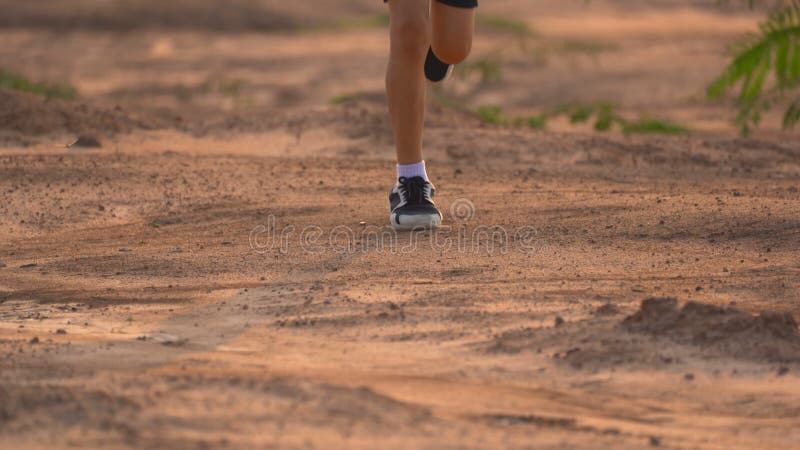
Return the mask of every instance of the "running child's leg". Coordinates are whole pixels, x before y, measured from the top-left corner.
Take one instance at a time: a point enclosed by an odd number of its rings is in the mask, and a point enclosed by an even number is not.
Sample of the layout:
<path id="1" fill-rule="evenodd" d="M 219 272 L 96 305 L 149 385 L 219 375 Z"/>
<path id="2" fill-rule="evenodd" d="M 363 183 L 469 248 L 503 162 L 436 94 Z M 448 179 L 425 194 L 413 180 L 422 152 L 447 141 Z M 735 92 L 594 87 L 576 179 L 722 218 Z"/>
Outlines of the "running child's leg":
<path id="1" fill-rule="evenodd" d="M 464 60 L 468 55 L 471 49 L 477 0 L 432 0 L 431 9 L 432 33 L 432 45 L 427 52 L 424 68 L 426 78 L 433 82 L 440 82 L 446 79 L 453 69 L 454 65 Z"/>
<path id="2" fill-rule="evenodd" d="M 437 57 L 448 64 L 456 64 L 464 60 L 470 53 L 474 31 L 476 0 L 433 0 L 431 6 L 431 26 L 432 30 L 431 47 Z"/>
<path id="3" fill-rule="evenodd" d="M 424 60 L 429 46 L 429 0 L 389 0 L 390 16 L 390 55 L 386 79 L 387 97 L 396 146 L 398 179 L 389 196 L 390 222 L 394 229 L 432 228 L 441 225 L 442 215 L 433 202 L 435 189 L 428 179 L 422 157 L 422 138 L 424 119 L 426 84 L 423 69 Z"/>
<path id="4" fill-rule="evenodd" d="M 422 138 L 424 118 L 426 85 L 422 70 L 424 60 L 429 43 L 428 32 L 429 27 L 428 18 L 429 0 L 389 0 L 390 18 L 390 54 L 386 78 L 387 99 L 394 134 L 398 164 L 405 165 L 422 162 Z"/>

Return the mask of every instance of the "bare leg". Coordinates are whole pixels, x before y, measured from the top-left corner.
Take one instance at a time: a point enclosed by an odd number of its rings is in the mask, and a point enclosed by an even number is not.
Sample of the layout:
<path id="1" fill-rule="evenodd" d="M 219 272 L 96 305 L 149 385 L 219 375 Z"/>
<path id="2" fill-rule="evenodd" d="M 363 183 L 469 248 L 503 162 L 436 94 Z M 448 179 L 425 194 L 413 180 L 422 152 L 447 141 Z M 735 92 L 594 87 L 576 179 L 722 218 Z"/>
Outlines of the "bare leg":
<path id="1" fill-rule="evenodd" d="M 429 43 L 428 24 L 429 0 L 389 0 L 390 18 L 390 55 L 386 78 L 387 98 L 394 134 L 398 164 L 405 165 L 422 161 L 422 137 L 424 118 L 426 83 L 423 72 L 423 65 Z"/>
<path id="2" fill-rule="evenodd" d="M 431 4 L 432 46 L 434 54 L 443 61 L 450 64 L 455 64 L 464 60 L 470 53 L 474 31 L 475 8 L 461 8 L 447 5 L 433 0 Z"/>

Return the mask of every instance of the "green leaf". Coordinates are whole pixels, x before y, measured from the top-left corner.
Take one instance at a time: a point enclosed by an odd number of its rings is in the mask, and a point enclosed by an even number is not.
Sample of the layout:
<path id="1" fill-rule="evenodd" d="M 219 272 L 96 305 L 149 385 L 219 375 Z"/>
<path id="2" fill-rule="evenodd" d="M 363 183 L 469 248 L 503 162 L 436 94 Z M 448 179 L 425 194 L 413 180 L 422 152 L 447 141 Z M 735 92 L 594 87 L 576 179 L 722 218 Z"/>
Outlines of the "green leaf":
<path id="1" fill-rule="evenodd" d="M 792 102 L 787 109 L 784 115 L 783 122 L 783 127 L 786 129 L 792 129 L 800 120 L 800 96 L 797 96 Z"/>
<path id="2" fill-rule="evenodd" d="M 735 46 L 732 60 L 720 76 L 709 85 L 707 91 L 708 97 L 713 99 L 722 97 L 726 92 L 739 86 L 736 122 L 740 125 L 743 134 L 749 133 L 751 125 L 756 126 L 761 122 L 761 112 L 767 109 L 773 104 L 770 98 L 765 99 L 765 92 L 779 100 L 787 95 L 789 91 L 800 86 L 800 0 L 792 0 L 789 4 L 776 11 L 759 25 L 760 32 L 746 36 L 742 43 Z M 784 126 L 790 126 L 796 112 L 787 110 L 784 119 Z M 767 82 L 774 77 L 774 86 Z"/>
<path id="3" fill-rule="evenodd" d="M 476 112 L 478 116 L 484 123 L 497 125 L 502 124 L 506 122 L 505 118 L 503 117 L 502 110 L 499 106 L 491 105 L 482 105 L 477 108 Z"/>
<path id="4" fill-rule="evenodd" d="M 76 96 L 76 90 L 72 87 L 66 84 L 60 83 L 55 84 L 29 81 L 30 80 L 22 75 L 9 71 L 0 68 L 0 88 L 30 93 L 43 96 L 49 98 L 56 98 L 70 100 Z"/>
<path id="5" fill-rule="evenodd" d="M 596 120 L 594 125 L 594 129 L 598 131 L 606 131 L 610 129 L 614 121 L 615 117 L 613 111 L 613 107 L 609 104 L 600 104 L 598 108 Z"/>
<path id="6" fill-rule="evenodd" d="M 647 117 L 643 117 L 637 121 L 623 124 L 622 129 L 624 133 L 648 133 L 671 134 L 684 134 L 690 132 L 687 128 L 683 126 L 663 120 Z"/>
<path id="7" fill-rule="evenodd" d="M 577 123 L 582 123 L 587 122 L 590 117 L 594 111 L 594 107 L 590 105 L 578 105 L 571 111 L 570 116 L 570 122 L 574 124 Z"/>
<path id="8" fill-rule="evenodd" d="M 790 40 L 789 36 L 782 36 L 777 43 L 775 53 L 775 68 L 776 78 L 781 86 L 782 86 L 790 80 L 788 60 L 791 46 L 790 45 Z"/>
<path id="9" fill-rule="evenodd" d="M 541 130 L 546 128 L 548 117 L 547 115 L 542 113 L 537 115 L 527 117 L 527 126 L 532 129 Z"/>
<path id="10" fill-rule="evenodd" d="M 763 85 L 770 68 L 770 55 L 767 53 L 762 53 L 762 58 L 754 68 L 748 75 L 740 95 L 740 101 L 749 104 L 753 104 L 759 97 L 763 89 Z"/>

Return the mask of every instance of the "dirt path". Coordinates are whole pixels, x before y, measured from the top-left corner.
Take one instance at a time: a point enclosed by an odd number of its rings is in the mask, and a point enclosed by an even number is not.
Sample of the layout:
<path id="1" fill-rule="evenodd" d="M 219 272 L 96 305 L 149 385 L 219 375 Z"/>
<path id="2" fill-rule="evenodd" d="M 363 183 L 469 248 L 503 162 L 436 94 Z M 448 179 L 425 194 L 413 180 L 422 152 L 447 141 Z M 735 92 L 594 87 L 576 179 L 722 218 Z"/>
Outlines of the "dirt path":
<path id="1" fill-rule="evenodd" d="M 745 448 L 778 446 L 796 439 L 797 345 L 763 329 L 751 337 L 768 347 L 763 356 L 736 357 L 747 323 L 699 346 L 670 335 L 671 323 L 661 338 L 628 331 L 621 323 L 648 296 L 669 296 L 755 312 L 778 310 L 798 314 L 797 174 L 800 156 L 787 145 L 720 139 L 613 139 L 467 127 L 457 131 L 476 160 L 493 153 L 492 164 L 481 168 L 441 151 L 431 154 L 432 167 L 451 166 L 451 172 L 437 171 L 443 206 L 474 204 L 474 217 L 438 235 L 436 243 L 422 237 L 412 252 L 407 234 L 379 242 L 362 232 L 384 226 L 385 162 L 367 159 L 355 170 L 338 152 L 349 152 L 351 143 L 325 149 L 327 156 L 240 156 L 222 146 L 215 155 L 188 152 L 157 134 L 132 151 L 73 151 L 3 156 L 3 191 L 16 193 L 3 208 L 17 237 L 3 243 L 2 358 L 4 438 L 14 443 L 66 442 L 159 448 L 187 444 L 372 447 L 378 438 L 389 447 L 429 446 L 526 447 L 534 434 L 537 446 L 636 448 L 658 442 L 677 448 Z M 341 114 L 379 115 L 370 104 L 330 107 Z M 319 226 L 323 238 L 303 246 L 300 234 L 308 226 Z M 688 323 L 690 333 L 715 332 L 713 320 Z M 496 225 L 509 231 L 507 242 L 481 228 Z M 534 229 L 533 241 L 516 240 L 516 231 Z M 433 128 L 432 137 L 454 133 L 450 126 Z M 258 227 L 275 225 L 274 239 Z"/>

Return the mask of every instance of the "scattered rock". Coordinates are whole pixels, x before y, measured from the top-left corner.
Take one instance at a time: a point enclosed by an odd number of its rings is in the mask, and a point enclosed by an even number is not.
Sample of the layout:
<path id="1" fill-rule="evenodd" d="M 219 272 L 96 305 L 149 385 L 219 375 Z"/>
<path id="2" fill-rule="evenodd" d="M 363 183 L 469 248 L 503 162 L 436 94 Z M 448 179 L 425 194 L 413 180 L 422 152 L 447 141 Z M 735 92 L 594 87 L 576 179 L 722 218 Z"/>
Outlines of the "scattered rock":
<path id="1" fill-rule="evenodd" d="M 141 335 L 135 338 L 139 341 L 145 341 L 158 343 L 164 346 L 175 347 L 180 347 L 185 345 L 189 342 L 187 338 L 181 338 L 177 336 L 164 333 L 154 333 L 146 335 Z"/>
<path id="2" fill-rule="evenodd" d="M 25 264 L 20 266 L 20 268 L 24 269 L 36 267 L 39 265 L 35 263 L 28 263 L 30 264 Z"/>
<path id="3" fill-rule="evenodd" d="M 184 338 L 180 339 L 170 340 L 161 341 L 161 345 L 165 346 L 174 347 L 180 347 L 185 345 L 188 343 L 188 339 Z"/>
<path id="4" fill-rule="evenodd" d="M 555 327 L 559 327 L 563 325 L 565 322 L 565 320 L 560 316 L 556 316 L 554 321 L 554 325 Z"/>
<path id="5" fill-rule="evenodd" d="M 57 329 L 56 332 L 56 334 L 64 335 L 68 333 L 67 332 L 65 329 Z"/>
<path id="6" fill-rule="evenodd" d="M 649 442 L 650 446 L 652 446 L 656 447 L 661 445 L 661 441 L 660 437 L 654 436 L 650 436 L 649 438 Z"/>
<path id="7" fill-rule="evenodd" d="M 98 138 L 90 135 L 80 135 L 75 141 L 67 145 L 67 148 L 98 148 L 102 147 L 102 145 Z"/>
<path id="8" fill-rule="evenodd" d="M 6 264 L 2 261 L 0 261 L 0 268 L 2 268 L 6 267 Z"/>
<path id="9" fill-rule="evenodd" d="M 28 342 L 31 344 L 38 344 L 40 341 L 38 337 L 34 337 Z"/>
<path id="10" fill-rule="evenodd" d="M 503 423 L 508 425 L 527 424 L 525 425 L 531 424 L 546 427 L 571 428 L 576 427 L 576 421 L 572 418 L 553 417 L 530 415 L 493 414 L 488 414 L 483 416 L 486 420 Z"/>
<path id="11" fill-rule="evenodd" d="M 788 368 L 790 367 L 782 366 L 778 369 L 777 375 L 778 373 L 778 376 L 783 376 L 789 373 L 790 369 Z"/>
<path id="12" fill-rule="evenodd" d="M 686 373 L 684 376 L 684 380 L 689 381 L 691 381 L 695 379 L 695 378 L 694 374 L 690 373 Z"/>
<path id="13" fill-rule="evenodd" d="M 595 309 L 594 314 L 597 316 L 607 316 L 621 314 L 622 310 L 615 305 L 611 303 L 607 303 Z"/>

